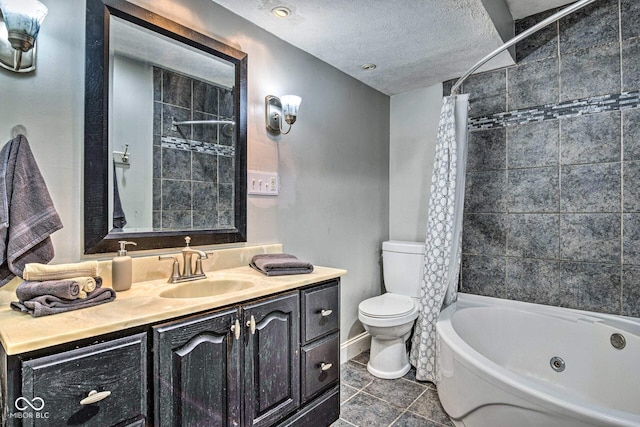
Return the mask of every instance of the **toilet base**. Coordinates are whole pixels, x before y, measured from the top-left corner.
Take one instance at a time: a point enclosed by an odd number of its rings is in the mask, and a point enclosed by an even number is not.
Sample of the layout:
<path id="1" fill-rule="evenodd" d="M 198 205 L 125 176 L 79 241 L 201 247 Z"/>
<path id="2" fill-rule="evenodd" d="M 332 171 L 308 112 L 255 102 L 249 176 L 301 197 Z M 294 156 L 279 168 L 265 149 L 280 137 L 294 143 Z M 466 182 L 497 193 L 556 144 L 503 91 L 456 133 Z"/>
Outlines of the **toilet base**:
<path id="1" fill-rule="evenodd" d="M 367 370 L 373 375 L 379 378 L 386 379 L 394 379 L 402 377 L 411 369 L 406 348 L 406 340 L 408 339 L 409 333 L 403 336 L 392 339 L 379 339 L 372 336 L 370 352 L 370 359 L 367 365 Z"/>
<path id="2" fill-rule="evenodd" d="M 386 379 L 395 379 L 403 377 L 407 373 L 409 372 L 410 368 L 411 368 L 409 363 L 404 367 L 398 371 L 394 372 L 379 371 L 373 367 L 368 362 L 367 367 L 368 372 L 375 376 L 379 378 Z"/>

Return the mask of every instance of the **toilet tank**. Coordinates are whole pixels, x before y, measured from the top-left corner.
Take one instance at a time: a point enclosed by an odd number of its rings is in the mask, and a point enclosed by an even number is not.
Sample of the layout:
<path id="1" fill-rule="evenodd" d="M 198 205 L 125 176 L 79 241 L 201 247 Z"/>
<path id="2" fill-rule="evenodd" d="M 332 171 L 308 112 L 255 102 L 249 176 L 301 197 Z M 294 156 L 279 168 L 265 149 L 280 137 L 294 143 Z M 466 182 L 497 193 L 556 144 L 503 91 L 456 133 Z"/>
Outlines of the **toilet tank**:
<path id="1" fill-rule="evenodd" d="M 383 278 L 386 290 L 389 292 L 418 298 L 420 290 L 424 260 L 424 254 L 425 244 L 420 242 L 394 241 L 385 241 L 382 246 L 383 268 Z"/>

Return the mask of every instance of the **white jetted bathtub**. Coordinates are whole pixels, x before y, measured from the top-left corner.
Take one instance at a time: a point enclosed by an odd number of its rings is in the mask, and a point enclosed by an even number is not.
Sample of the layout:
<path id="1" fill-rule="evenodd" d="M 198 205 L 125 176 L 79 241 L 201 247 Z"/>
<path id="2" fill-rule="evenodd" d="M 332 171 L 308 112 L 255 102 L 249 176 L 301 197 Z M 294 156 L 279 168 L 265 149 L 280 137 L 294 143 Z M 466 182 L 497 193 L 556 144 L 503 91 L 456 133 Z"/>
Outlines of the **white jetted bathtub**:
<path id="1" fill-rule="evenodd" d="M 640 319 L 587 312 L 465 294 L 460 293 L 457 302 L 443 311 L 437 324 L 438 352 L 437 388 L 442 405 L 457 426 L 476 427 L 527 427 L 640 426 Z"/>

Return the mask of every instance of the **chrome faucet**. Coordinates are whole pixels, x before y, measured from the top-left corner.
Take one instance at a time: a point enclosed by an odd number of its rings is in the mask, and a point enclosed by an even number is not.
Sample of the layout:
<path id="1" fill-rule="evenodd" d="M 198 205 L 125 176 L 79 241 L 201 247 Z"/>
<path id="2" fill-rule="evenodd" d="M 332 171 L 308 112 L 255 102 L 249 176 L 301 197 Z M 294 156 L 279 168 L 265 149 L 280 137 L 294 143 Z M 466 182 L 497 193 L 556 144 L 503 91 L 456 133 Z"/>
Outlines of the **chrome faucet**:
<path id="1" fill-rule="evenodd" d="M 179 265 L 177 257 L 172 255 L 160 255 L 158 260 L 167 259 L 173 259 L 172 268 L 172 273 L 169 279 L 169 283 L 176 283 L 195 280 L 207 277 L 206 276 L 202 268 L 202 258 L 207 259 L 208 257 L 207 253 L 203 251 L 194 249 L 189 246 L 191 239 L 188 235 L 185 239 L 186 247 L 182 249 L 183 261 L 183 270 L 181 275 L 179 269 Z M 192 258 L 195 253 L 196 256 L 195 267 L 193 268 Z"/>

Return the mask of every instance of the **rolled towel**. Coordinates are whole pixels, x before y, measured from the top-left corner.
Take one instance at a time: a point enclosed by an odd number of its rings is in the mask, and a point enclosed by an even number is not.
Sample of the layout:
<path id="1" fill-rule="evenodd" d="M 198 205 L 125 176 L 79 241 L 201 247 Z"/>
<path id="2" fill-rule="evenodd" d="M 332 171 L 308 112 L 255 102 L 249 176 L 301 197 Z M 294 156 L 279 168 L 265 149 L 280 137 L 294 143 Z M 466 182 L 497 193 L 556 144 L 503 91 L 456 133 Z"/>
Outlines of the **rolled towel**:
<path id="1" fill-rule="evenodd" d="M 86 298 L 88 293 L 94 291 L 98 287 L 97 282 L 97 278 L 101 284 L 102 279 L 99 277 L 77 277 L 68 279 L 74 281 L 79 284 L 80 290 L 78 298 L 82 299 Z"/>
<path id="2" fill-rule="evenodd" d="M 19 301 L 25 301 L 45 295 L 49 295 L 68 300 L 73 300 L 79 298 L 80 290 L 79 284 L 73 280 L 53 280 L 51 281 L 27 281 L 20 283 L 16 289 L 16 295 Z"/>
<path id="3" fill-rule="evenodd" d="M 26 265 L 23 274 L 23 278 L 30 281 L 37 280 L 42 281 L 68 279 L 76 277 L 94 277 L 98 276 L 98 261 L 84 261 L 86 262 L 51 265 L 36 263 L 30 263 Z"/>
<path id="4" fill-rule="evenodd" d="M 314 268 L 312 264 L 305 261 L 299 260 L 296 256 L 289 254 L 260 254 L 253 257 L 251 261 L 250 266 L 260 272 L 269 276 L 304 274 L 311 273 Z"/>
<path id="5" fill-rule="evenodd" d="M 31 314 L 34 317 L 38 317 L 60 313 L 94 306 L 112 301 L 116 298 L 116 294 L 114 290 L 110 288 L 99 288 L 94 291 L 89 293 L 86 299 L 66 300 L 50 295 L 41 296 L 25 301 L 15 301 L 10 304 L 13 310 Z"/>

